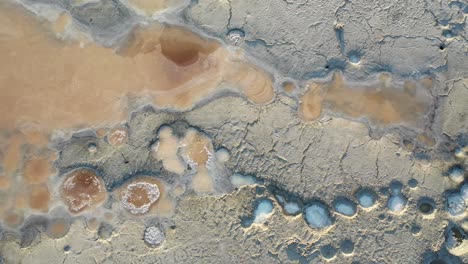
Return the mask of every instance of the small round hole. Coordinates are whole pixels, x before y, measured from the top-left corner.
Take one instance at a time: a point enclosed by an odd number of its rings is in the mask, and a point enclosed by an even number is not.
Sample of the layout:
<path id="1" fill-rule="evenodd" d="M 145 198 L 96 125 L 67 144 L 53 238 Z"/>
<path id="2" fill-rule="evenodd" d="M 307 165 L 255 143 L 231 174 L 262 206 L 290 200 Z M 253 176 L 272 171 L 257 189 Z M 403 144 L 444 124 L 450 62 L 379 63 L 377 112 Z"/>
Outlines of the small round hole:
<path id="1" fill-rule="evenodd" d="M 70 245 L 66 245 L 67 246 L 64 246 L 63 250 L 65 251 L 63 252 L 67 252 L 70 251 L 71 247 Z"/>
<path id="2" fill-rule="evenodd" d="M 337 249 L 330 245 L 326 245 L 321 248 L 320 247 L 320 252 L 323 258 L 327 260 L 330 260 L 334 258 L 335 257 L 337 253 Z"/>
<path id="3" fill-rule="evenodd" d="M 232 29 L 228 32 L 227 36 L 227 40 L 232 44 L 236 46 L 241 45 L 244 40 L 245 36 L 245 32 L 243 30 L 239 29 Z"/>
<path id="4" fill-rule="evenodd" d="M 443 37 L 448 38 L 452 38 L 454 37 L 454 33 L 450 30 L 444 30 L 442 33 Z"/>
<path id="5" fill-rule="evenodd" d="M 417 207 L 420 212 L 424 215 L 429 215 L 433 213 L 434 213 L 435 209 L 434 202 L 427 198 L 422 198 L 418 203 Z"/>
<path id="6" fill-rule="evenodd" d="M 418 182 L 417 180 L 413 178 L 414 179 L 410 179 L 408 182 L 408 186 L 413 189 L 417 187 L 418 183 Z"/>
<path id="7" fill-rule="evenodd" d="M 413 225 L 410 230 L 413 235 L 416 235 L 420 234 L 420 233 L 422 229 L 419 225 Z"/>
<path id="8" fill-rule="evenodd" d="M 350 55 L 349 53 L 349 62 L 351 62 L 353 64 L 359 64 L 359 63 L 361 59 L 360 55 L 358 53 L 354 52 L 353 51 Z"/>
<path id="9" fill-rule="evenodd" d="M 351 240 L 347 239 L 345 240 L 343 240 L 340 245 L 340 248 L 343 254 L 347 255 L 351 255 L 353 253 L 354 249 L 354 244 Z"/>
<path id="10" fill-rule="evenodd" d="M 443 50 L 447 47 L 443 44 L 440 44 L 439 47 L 440 50 Z"/>
<path id="11" fill-rule="evenodd" d="M 88 146 L 88 151 L 91 152 L 95 152 L 97 151 L 97 147 L 96 143 L 89 143 Z"/>
<path id="12" fill-rule="evenodd" d="M 431 205 L 428 203 L 424 203 L 420 204 L 419 208 L 421 212 L 426 214 L 430 213 L 433 209 L 432 205 Z"/>

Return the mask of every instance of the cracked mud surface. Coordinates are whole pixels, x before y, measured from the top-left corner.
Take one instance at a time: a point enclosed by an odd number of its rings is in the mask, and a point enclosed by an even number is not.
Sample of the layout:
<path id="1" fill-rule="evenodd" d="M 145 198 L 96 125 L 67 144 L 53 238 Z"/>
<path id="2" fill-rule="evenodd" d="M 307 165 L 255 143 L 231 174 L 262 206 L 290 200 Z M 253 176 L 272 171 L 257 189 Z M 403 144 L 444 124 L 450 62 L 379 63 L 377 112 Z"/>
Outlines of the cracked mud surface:
<path id="1" fill-rule="evenodd" d="M 0 78 L 1 99 L 0 138 L 0 263 L 468 263 L 468 112 L 468 81 L 467 4 L 462 1 L 350 1 L 276 0 L 262 3 L 240 0 L 163 0 L 6 0 L 0 3 Z"/>

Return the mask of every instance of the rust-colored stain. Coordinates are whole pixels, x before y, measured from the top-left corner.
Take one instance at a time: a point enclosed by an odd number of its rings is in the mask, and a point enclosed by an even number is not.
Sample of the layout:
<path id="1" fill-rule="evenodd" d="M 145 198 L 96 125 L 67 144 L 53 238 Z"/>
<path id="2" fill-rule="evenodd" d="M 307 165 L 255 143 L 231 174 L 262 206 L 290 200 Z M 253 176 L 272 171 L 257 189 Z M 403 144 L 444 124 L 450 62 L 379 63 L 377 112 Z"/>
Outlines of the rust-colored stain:
<path id="1" fill-rule="evenodd" d="M 62 199 L 72 213 L 76 213 L 81 212 L 87 209 L 92 208 L 105 201 L 107 194 L 104 184 L 101 178 L 92 171 L 87 169 L 80 169 L 69 174 L 64 180 L 61 186 L 61 195 Z"/>

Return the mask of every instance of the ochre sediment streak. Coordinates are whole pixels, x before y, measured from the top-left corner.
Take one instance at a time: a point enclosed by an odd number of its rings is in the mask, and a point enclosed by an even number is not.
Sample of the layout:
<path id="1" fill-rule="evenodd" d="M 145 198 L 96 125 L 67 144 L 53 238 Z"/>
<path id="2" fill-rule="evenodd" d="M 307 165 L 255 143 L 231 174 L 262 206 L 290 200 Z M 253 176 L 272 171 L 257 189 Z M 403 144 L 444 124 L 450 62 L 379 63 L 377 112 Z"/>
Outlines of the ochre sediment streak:
<path id="1" fill-rule="evenodd" d="M 184 109 L 189 108 L 195 103 L 211 95 L 224 83 L 232 85 L 244 93 L 253 103 L 264 103 L 270 101 L 273 97 L 273 84 L 270 76 L 257 67 L 244 61 L 241 54 L 234 54 L 221 47 L 219 43 L 202 38 L 179 27 L 168 27 L 154 26 L 150 28 L 134 30 L 126 45 L 118 53 L 134 58 L 150 90 L 154 95 L 156 105 L 164 107 Z"/>
<path id="2" fill-rule="evenodd" d="M 404 123 L 421 127 L 425 116 L 430 109 L 431 101 L 429 90 L 431 83 L 430 79 L 426 79 L 416 82 L 405 82 L 401 88 L 392 84 L 390 77 L 386 75 L 382 75 L 378 83 L 367 85 L 361 85 L 347 84 L 340 73 L 335 73 L 331 82 L 321 84 L 315 83 L 310 84 L 308 91 L 303 95 L 300 110 L 300 114 L 302 118 L 309 121 L 317 119 L 320 115 L 321 111 L 324 107 L 353 118 L 368 118 L 371 122 L 383 125 Z"/>
<path id="3" fill-rule="evenodd" d="M 202 38 L 180 27 L 156 25 L 145 28 L 135 29 L 129 37 L 126 44 L 117 52 L 90 42 L 83 46 L 74 41 L 63 42 L 53 37 L 53 32 L 18 7 L 2 5 L 0 9 L 0 55 L 2 59 L 0 81 L 2 96 L 0 104 L 0 112 L 5 113 L 0 120 L 0 128 L 13 128 L 20 124 L 33 123 L 45 132 L 58 128 L 118 122 L 126 115 L 123 104 L 125 97 L 129 95 L 137 96 L 150 95 L 156 105 L 160 107 L 181 110 L 191 108 L 194 104 L 216 92 L 225 83 L 238 88 L 254 103 L 265 103 L 273 97 L 273 91 L 271 77 L 257 67 L 245 62 L 241 55 L 230 52 L 215 41 Z M 61 17 L 58 23 L 67 26 L 66 19 Z"/>
<path id="4" fill-rule="evenodd" d="M 226 65 L 228 69 L 225 74 L 225 78 L 228 83 L 232 83 L 237 85 L 240 90 L 253 102 L 258 104 L 262 104 L 271 101 L 274 95 L 272 79 L 267 75 L 259 68 L 255 66 L 242 61 L 235 61 Z"/>
<path id="5" fill-rule="evenodd" d="M 300 106 L 300 115 L 303 119 L 308 121 L 317 119 L 320 115 L 322 110 L 322 104 L 324 97 L 325 93 L 319 84 L 314 83 L 309 86 L 307 91 L 302 98 Z"/>
<path id="6" fill-rule="evenodd" d="M 221 81 L 221 74 L 224 67 L 223 62 L 228 54 L 226 50 L 219 48 L 218 43 L 210 42 L 177 27 L 167 28 L 160 26 L 155 26 L 145 29 L 138 28 L 133 31 L 126 45 L 118 52 L 125 58 L 131 60 L 135 63 L 136 71 L 144 82 L 139 86 L 144 86 L 149 92 L 153 94 L 156 105 L 163 107 L 188 109 L 196 102 L 207 96 L 215 90 Z"/>

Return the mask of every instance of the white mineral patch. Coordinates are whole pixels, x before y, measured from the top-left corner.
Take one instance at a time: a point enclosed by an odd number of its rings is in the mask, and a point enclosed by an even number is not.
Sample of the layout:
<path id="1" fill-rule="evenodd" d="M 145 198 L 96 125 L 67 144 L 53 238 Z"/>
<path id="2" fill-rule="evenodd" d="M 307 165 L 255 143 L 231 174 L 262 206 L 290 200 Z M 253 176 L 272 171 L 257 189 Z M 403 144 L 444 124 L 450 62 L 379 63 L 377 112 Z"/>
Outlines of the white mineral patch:
<path id="1" fill-rule="evenodd" d="M 333 219 L 331 218 L 329 210 L 321 203 L 317 202 L 313 202 L 313 203 L 306 207 L 305 210 L 305 218 L 307 222 L 311 227 L 319 229 L 327 228 L 333 224 Z"/>
<path id="2" fill-rule="evenodd" d="M 215 154 L 216 158 L 219 162 L 224 163 L 228 161 L 230 156 L 230 154 L 228 150 L 224 148 L 220 148 L 222 149 L 218 149 Z"/>
<path id="3" fill-rule="evenodd" d="M 369 190 L 363 190 L 356 194 L 356 197 L 360 206 L 364 208 L 370 208 L 374 206 L 376 202 L 377 198 L 376 194 L 373 191 Z"/>
<path id="4" fill-rule="evenodd" d="M 296 215 L 300 213 L 301 209 L 301 206 L 300 208 L 299 204 L 292 202 L 288 202 L 284 204 L 284 209 L 286 213 L 286 214 L 291 215 Z"/>
<path id="5" fill-rule="evenodd" d="M 461 167 L 457 166 L 453 167 L 449 170 L 449 177 L 452 181 L 456 183 L 460 183 L 464 181 L 464 171 Z"/>
<path id="6" fill-rule="evenodd" d="M 259 224 L 264 223 L 267 219 L 272 213 L 273 209 L 273 204 L 270 200 L 266 199 L 262 199 L 264 200 L 261 200 L 257 206 L 257 207 L 254 212 L 254 223 Z"/>
<path id="7" fill-rule="evenodd" d="M 356 206 L 352 201 L 345 199 L 341 199 L 337 201 L 336 201 L 334 205 L 335 211 L 345 216 L 351 217 L 355 215 L 356 213 Z"/>
<path id="8" fill-rule="evenodd" d="M 452 193 L 447 196 L 446 207 L 447 210 L 451 216 L 457 217 L 461 216 L 465 214 L 466 207 L 465 202 L 461 194 L 459 193 Z"/>
<path id="9" fill-rule="evenodd" d="M 464 148 L 458 147 L 460 148 L 457 148 L 454 152 L 455 157 L 459 159 L 466 159 L 468 151 L 468 147 L 462 147 Z"/>
<path id="10" fill-rule="evenodd" d="M 144 241 L 151 246 L 152 246 L 156 247 L 161 245 L 164 242 L 165 238 L 164 234 L 161 230 L 161 229 L 155 226 L 149 226 L 151 227 L 147 227 L 144 233 Z"/>
<path id="11" fill-rule="evenodd" d="M 468 201 L 468 183 L 464 183 L 461 187 L 460 189 L 460 193 L 466 204 Z"/>
<path id="12" fill-rule="evenodd" d="M 277 195 L 279 194 L 275 195 L 276 198 L 280 204 L 284 204 L 286 202 L 285 198 L 281 195 Z"/>
<path id="13" fill-rule="evenodd" d="M 231 184 L 236 187 L 240 187 L 248 185 L 252 185 L 256 183 L 256 181 L 255 177 L 248 175 L 244 175 L 236 173 L 237 174 L 232 175 L 230 179 Z"/>
<path id="14" fill-rule="evenodd" d="M 398 213 L 402 212 L 405 208 L 407 204 L 408 201 L 407 200 L 403 195 L 399 194 L 400 195 L 394 195 L 390 196 L 387 203 L 387 207 L 391 212 Z"/>

